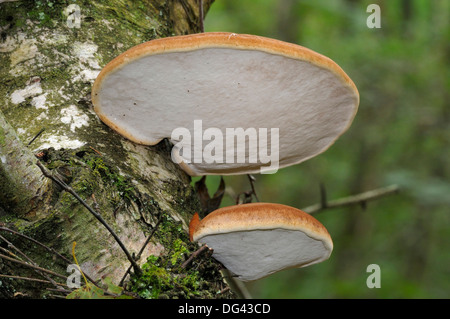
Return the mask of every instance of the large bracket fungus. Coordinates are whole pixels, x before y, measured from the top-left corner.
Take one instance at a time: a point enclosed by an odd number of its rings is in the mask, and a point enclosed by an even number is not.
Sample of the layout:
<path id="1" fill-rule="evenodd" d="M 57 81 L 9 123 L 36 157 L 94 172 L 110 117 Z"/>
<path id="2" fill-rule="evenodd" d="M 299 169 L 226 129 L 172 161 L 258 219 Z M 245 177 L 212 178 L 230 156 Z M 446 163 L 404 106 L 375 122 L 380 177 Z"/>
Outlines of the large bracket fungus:
<path id="1" fill-rule="evenodd" d="M 202 243 L 213 249 L 213 257 L 219 261 L 240 280 L 245 281 L 256 280 L 285 269 L 303 267 L 321 262 L 329 258 L 333 248 L 333 242 L 327 230 L 320 222 L 310 215 L 298 209 L 286 205 L 266 203 L 251 203 L 220 208 L 212 212 L 201 220 L 195 214 L 190 224 L 190 232 L 191 240 Z"/>
<path id="2" fill-rule="evenodd" d="M 341 68 L 329 58 L 301 46 L 259 36 L 216 32 L 164 38 L 150 41 L 131 48 L 108 63 L 99 74 L 93 86 L 92 99 L 95 111 L 103 122 L 125 137 L 139 144 L 154 145 L 167 137 L 173 144 L 172 157 L 190 176 L 211 175 L 228 175 L 262 173 L 302 162 L 323 152 L 350 126 L 358 108 L 359 96 L 356 86 Z M 191 134 L 181 136 L 173 133 L 177 129 Z M 233 130 L 240 129 L 240 136 Z M 197 131 L 199 120 L 201 132 Z M 255 154 L 253 147 L 258 149 Z"/>

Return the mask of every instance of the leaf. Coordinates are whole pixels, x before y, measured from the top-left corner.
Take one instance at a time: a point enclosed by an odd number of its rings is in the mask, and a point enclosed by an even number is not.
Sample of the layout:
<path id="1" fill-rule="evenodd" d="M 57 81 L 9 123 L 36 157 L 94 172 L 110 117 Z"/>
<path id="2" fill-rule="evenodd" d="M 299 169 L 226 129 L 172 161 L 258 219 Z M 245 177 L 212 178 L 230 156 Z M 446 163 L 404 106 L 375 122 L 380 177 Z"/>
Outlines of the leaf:
<path id="1" fill-rule="evenodd" d="M 195 188 L 200 200 L 200 202 L 202 209 L 202 217 L 206 216 L 209 213 L 219 208 L 222 200 L 225 193 L 225 182 L 222 176 L 219 186 L 217 190 L 214 194 L 212 198 L 210 196 L 205 182 L 206 180 L 206 176 L 203 176 L 200 180 L 195 183 Z"/>
<path id="2" fill-rule="evenodd" d="M 107 286 L 107 290 L 108 292 L 116 295 L 120 295 L 123 291 L 123 288 L 114 284 L 112 281 L 112 279 L 108 277 L 107 276 L 104 280 L 104 282 Z"/>
<path id="3" fill-rule="evenodd" d="M 209 206 L 210 212 L 219 208 L 222 200 L 225 193 L 225 183 L 223 178 L 222 177 L 219 186 L 212 199 L 211 198 L 209 202 Z"/>
<path id="4" fill-rule="evenodd" d="M 89 283 L 85 286 L 81 287 L 75 290 L 69 294 L 66 298 L 69 299 L 99 299 L 104 298 L 104 293 L 102 289 L 93 285 Z"/>
<path id="5" fill-rule="evenodd" d="M 108 277 L 103 280 L 103 282 L 106 286 L 106 290 L 105 290 L 90 283 L 71 292 L 65 299 L 132 299 L 132 297 L 123 293 L 123 288 L 116 285 L 112 282 L 111 278 Z"/>
<path id="6" fill-rule="evenodd" d="M 206 177 L 207 176 L 203 176 L 200 180 L 195 183 L 195 188 L 197 193 L 199 197 L 200 202 L 202 209 L 202 211 L 206 211 L 208 206 L 208 203 L 210 199 L 209 193 L 205 183 Z"/>

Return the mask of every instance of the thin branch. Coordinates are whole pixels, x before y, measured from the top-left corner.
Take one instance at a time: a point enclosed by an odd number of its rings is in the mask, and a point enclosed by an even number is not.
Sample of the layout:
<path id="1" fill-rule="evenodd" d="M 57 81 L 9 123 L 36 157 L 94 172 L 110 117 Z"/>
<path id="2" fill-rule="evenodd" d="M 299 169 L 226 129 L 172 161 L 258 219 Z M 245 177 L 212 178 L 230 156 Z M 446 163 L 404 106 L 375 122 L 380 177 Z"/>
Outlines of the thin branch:
<path id="1" fill-rule="evenodd" d="M 255 197 L 256 201 L 259 202 L 259 199 L 256 192 L 254 184 L 255 180 L 256 180 L 254 176 L 249 174 L 247 174 L 251 187 L 252 193 Z"/>
<path id="2" fill-rule="evenodd" d="M 139 260 L 145 248 L 150 241 L 157 229 L 162 220 L 162 217 L 160 217 L 157 222 L 155 226 L 153 227 L 152 231 L 141 248 L 136 257 L 135 260 Z M 121 280 L 119 284 L 119 286 L 122 286 L 126 277 L 131 269 L 131 266 L 130 266 L 125 273 Z"/>
<path id="3" fill-rule="evenodd" d="M 320 205 L 322 209 L 326 208 L 328 204 L 327 201 L 327 195 L 325 187 L 323 183 L 321 183 L 320 186 Z"/>
<path id="4" fill-rule="evenodd" d="M 138 259 L 140 258 L 145 248 L 150 241 L 157 229 L 159 225 L 162 221 L 162 217 L 160 217 L 152 230 L 152 231 L 148 237 L 147 238 L 145 242 L 138 253 L 137 258 Z"/>
<path id="5" fill-rule="evenodd" d="M 190 256 L 181 266 L 182 269 L 186 268 L 193 260 L 201 254 L 206 251 L 211 251 L 213 250 L 206 245 L 203 245 L 197 250 L 190 255 Z"/>
<path id="6" fill-rule="evenodd" d="M 0 239 L 7 243 L 8 247 L 10 247 L 12 248 L 30 263 L 36 266 L 38 266 L 38 264 L 36 263 L 23 252 L 12 243 L 6 239 L 6 238 L 1 235 L 0 234 Z M 49 281 L 55 286 L 57 286 L 57 283 L 45 273 L 37 270 L 35 270 L 38 274 L 42 276 Z"/>
<path id="7" fill-rule="evenodd" d="M 203 0 L 199 0 L 199 14 L 200 28 L 200 32 L 203 33 L 204 31 L 204 15 Z"/>
<path id="8" fill-rule="evenodd" d="M 226 287 L 218 292 L 218 294 L 223 294 L 232 289 L 228 286 L 229 287 Z"/>
<path id="9" fill-rule="evenodd" d="M 53 283 L 47 280 L 40 279 L 28 277 L 19 276 L 9 275 L 0 274 L 1 279 L 2 278 L 6 278 L 22 280 L 31 281 L 36 282 L 49 284 L 53 284 Z M 66 284 L 61 283 L 57 283 L 57 285 L 62 286 L 66 286 Z"/>
<path id="10" fill-rule="evenodd" d="M 47 288 L 46 290 L 53 292 L 62 293 L 66 295 L 66 296 L 70 294 L 71 293 L 73 292 L 71 290 L 63 289 L 57 289 Z M 55 297 L 61 297 L 63 296 L 56 295 L 52 295 Z"/>
<path id="11" fill-rule="evenodd" d="M 64 261 L 68 264 L 74 263 L 62 255 L 52 248 L 51 248 L 36 240 L 35 239 L 13 230 L 8 228 L 2 227 L 0 227 L 0 231 L 4 231 L 9 232 L 13 234 L 28 240 L 45 249 L 58 257 Z M 87 275 L 86 274 L 86 278 L 90 280 L 94 285 L 96 285 L 95 281 Z"/>
<path id="12" fill-rule="evenodd" d="M 327 202 L 324 196 L 325 192 L 323 189 L 321 192 L 321 203 L 319 204 L 312 205 L 302 209 L 305 213 L 314 214 L 323 211 L 323 210 L 341 207 L 356 205 L 364 205 L 368 202 L 388 195 L 398 193 L 400 188 L 396 185 L 392 185 L 387 187 L 375 189 L 362 193 Z"/>
<path id="13" fill-rule="evenodd" d="M 29 146 L 45 131 L 45 128 L 42 128 L 34 137 L 34 138 L 26 145 Z"/>
<path id="14" fill-rule="evenodd" d="M 137 264 L 120 239 L 110 226 L 106 222 L 101 216 L 101 215 L 89 206 L 77 193 L 61 180 L 49 173 L 38 160 L 36 163 L 41 170 L 44 176 L 48 177 L 55 182 L 66 191 L 75 197 L 84 207 L 88 209 L 88 210 L 111 234 L 122 249 L 128 259 L 132 265 L 134 270 L 136 274 L 141 274 L 142 272 L 140 268 Z"/>
<path id="15" fill-rule="evenodd" d="M 256 192 L 255 185 L 255 180 L 256 180 L 254 176 L 250 174 L 247 174 L 248 179 L 251 187 L 251 190 L 240 193 L 236 196 L 236 205 L 248 203 L 252 203 L 253 197 L 255 197 L 256 202 L 260 202 Z M 243 195 L 244 196 L 241 202 L 241 195 Z"/>
<path id="16" fill-rule="evenodd" d="M 65 257 L 61 255 L 56 251 L 54 249 L 47 246 L 32 238 L 21 233 L 15 231 L 11 229 L 3 227 L 0 227 L 0 231 L 4 231 L 9 232 L 15 235 L 17 235 L 31 241 L 32 242 L 40 246 L 45 249 L 54 254 L 63 260 L 70 264 L 72 262 L 69 260 Z"/>
<path id="17" fill-rule="evenodd" d="M 65 280 L 67 279 L 66 276 L 62 275 L 46 269 L 42 268 L 38 266 L 32 265 L 22 261 L 12 258 L 2 254 L 0 254 L 0 258 L 2 258 L 18 264 L 44 272 L 64 279 Z"/>
<path id="18" fill-rule="evenodd" d="M 8 254 L 13 258 L 15 258 L 19 259 L 19 257 L 13 253 L 6 249 L 0 246 L 0 251 L 2 251 Z"/>
<path id="19" fill-rule="evenodd" d="M 228 269 L 224 268 L 221 271 L 223 277 L 230 287 L 232 291 L 236 293 L 237 297 L 240 299 L 252 299 L 252 297 L 250 293 L 247 288 L 245 283 L 237 279 Z"/>
<path id="20" fill-rule="evenodd" d="M 56 295 L 52 294 L 48 294 L 47 296 L 52 298 L 59 299 L 66 299 L 66 296 Z M 15 1 L 17 0 L 13 0 Z"/>

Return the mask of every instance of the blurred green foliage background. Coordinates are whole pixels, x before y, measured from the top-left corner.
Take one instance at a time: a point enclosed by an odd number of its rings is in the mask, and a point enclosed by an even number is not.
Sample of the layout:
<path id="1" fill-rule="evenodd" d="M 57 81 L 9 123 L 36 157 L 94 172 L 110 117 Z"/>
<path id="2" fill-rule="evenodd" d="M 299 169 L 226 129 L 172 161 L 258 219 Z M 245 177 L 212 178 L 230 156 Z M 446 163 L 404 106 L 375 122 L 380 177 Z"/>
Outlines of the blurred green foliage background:
<path id="1" fill-rule="evenodd" d="M 205 31 L 223 31 L 254 34 L 300 44 L 328 56 L 340 65 L 357 85 L 361 98 L 359 111 L 350 129 L 327 151 L 308 161 L 292 167 L 282 169 L 272 175 L 256 175 L 256 188 L 260 201 L 280 203 L 302 208 L 320 201 L 319 184 L 325 185 L 328 199 L 335 199 L 394 184 L 401 186 L 400 193 L 369 202 L 366 207 L 355 206 L 324 211 L 314 216 L 327 227 L 334 241 L 334 251 L 328 261 L 306 268 L 287 270 L 248 284 L 247 287 L 253 298 L 450 298 L 450 210 L 449 151 L 450 131 L 449 87 L 450 33 L 449 25 L 450 1 L 446 0 L 278 0 L 216 0 L 206 16 Z M 236 194 L 251 189 L 246 175 L 225 177 L 228 192 L 222 206 L 234 204 Z M 366 280 L 370 274 L 366 270 L 369 264 L 379 264 L 381 272 L 381 288 L 367 288 Z M 381 28 L 368 28 L 366 22 L 372 12 L 366 12 L 368 4 L 377 3 L 381 9 Z M 209 176 L 206 183 L 212 193 L 218 186 L 220 177 Z"/>

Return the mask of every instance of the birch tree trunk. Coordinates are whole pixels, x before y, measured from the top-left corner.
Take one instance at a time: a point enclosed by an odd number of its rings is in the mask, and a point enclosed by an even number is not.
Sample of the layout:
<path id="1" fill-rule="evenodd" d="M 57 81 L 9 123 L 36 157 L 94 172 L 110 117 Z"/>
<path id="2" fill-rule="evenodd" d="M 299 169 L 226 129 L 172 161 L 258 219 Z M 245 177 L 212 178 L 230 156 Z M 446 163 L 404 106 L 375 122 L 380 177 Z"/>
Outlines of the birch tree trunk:
<path id="1" fill-rule="evenodd" d="M 72 261 L 72 243 L 76 242 L 75 255 L 84 273 L 95 280 L 109 277 L 118 285 L 131 264 L 112 236 L 77 199 L 44 176 L 35 163 L 39 160 L 54 176 L 64 181 L 106 220 L 131 254 L 137 255 L 151 233 L 151 239 L 138 261 L 147 277 L 139 281 L 141 291 L 152 297 L 169 297 L 231 298 L 233 293 L 216 293 L 227 288 L 216 263 L 207 258 L 199 259 L 195 267 L 180 267 L 181 263 L 198 247 L 189 242 L 187 232 L 189 220 L 200 204 L 189 177 L 170 159 L 170 145 L 163 142 L 154 147 L 146 147 L 129 142 L 101 123 L 93 111 L 90 96 L 91 85 L 102 67 L 113 58 L 134 45 L 160 37 L 200 32 L 198 0 L 179 0 L 43 1 L 0 1 L 0 236 L 0 254 L 15 253 L 13 259 L 27 260 L 17 252 L 23 253 L 40 267 L 68 276 L 66 264 L 53 253 L 6 229 L 13 230 L 31 237 Z M 5 258 L 0 258 L 0 297 L 24 296 L 38 298 L 50 294 L 51 284 L 10 278 L 14 276 L 44 279 L 42 273 Z M 213 2 L 204 0 L 204 13 Z M 62 278 L 54 277 L 54 281 L 65 283 Z"/>

